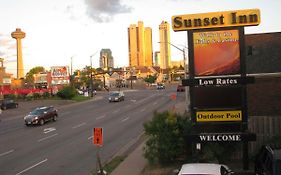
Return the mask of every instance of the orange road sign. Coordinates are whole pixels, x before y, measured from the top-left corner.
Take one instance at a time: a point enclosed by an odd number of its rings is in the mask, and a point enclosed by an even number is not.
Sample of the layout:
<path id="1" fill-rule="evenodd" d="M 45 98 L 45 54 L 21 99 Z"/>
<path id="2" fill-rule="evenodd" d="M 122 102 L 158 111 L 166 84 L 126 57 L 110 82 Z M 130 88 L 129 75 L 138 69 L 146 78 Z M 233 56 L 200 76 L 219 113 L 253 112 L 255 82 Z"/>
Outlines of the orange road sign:
<path id="1" fill-rule="evenodd" d="M 102 146 L 103 142 L 103 133 L 102 128 L 94 128 L 93 131 L 93 144 L 98 146 Z"/>
<path id="2" fill-rule="evenodd" d="M 176 100 L 177 97 L 175 93 L 174 93 L 170 95 L 170 97 L 172 100 Z"/>

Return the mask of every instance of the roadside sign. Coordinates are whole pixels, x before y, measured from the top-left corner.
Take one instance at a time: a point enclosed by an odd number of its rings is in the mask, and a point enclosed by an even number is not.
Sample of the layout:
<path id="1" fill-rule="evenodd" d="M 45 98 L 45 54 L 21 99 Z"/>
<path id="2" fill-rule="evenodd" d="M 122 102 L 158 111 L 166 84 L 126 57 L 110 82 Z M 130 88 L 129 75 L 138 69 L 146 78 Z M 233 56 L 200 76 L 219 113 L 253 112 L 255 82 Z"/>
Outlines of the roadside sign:
<path id="1" fill-rule="evenodd" d="M 93 131 L 93 144 L 98 146 L 102 146 L 103 142 L 103 133 L 102 128 L 94 128 Z"/>

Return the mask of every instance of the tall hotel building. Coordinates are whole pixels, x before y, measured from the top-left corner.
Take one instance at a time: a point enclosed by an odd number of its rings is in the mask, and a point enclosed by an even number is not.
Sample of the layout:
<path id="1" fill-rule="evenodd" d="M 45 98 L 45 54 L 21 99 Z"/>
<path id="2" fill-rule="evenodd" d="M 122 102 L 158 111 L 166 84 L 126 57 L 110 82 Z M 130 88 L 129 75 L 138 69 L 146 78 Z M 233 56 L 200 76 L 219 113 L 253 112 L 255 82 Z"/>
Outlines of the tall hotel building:
<path id="1" fill-rule="evenodd" d="M 168 22 L 164 21 L 161 21 L 163 22 L 159 25 L 160 43 L 160 58 L 158 63 L 161 69 L 166 69 L 170 67 L 171 67 L 171 56 L 170 41 L 170 26 Z"/>
<path id="2" fill-rule="evenodd" d="M 128 29 L 128 37 L 129 57 L 129 65 L 130 67 L 141 66 L 151 66 L 153 65 L 153 61 L 152 38 L 152 29 L 149 27 L 144 27 L 143 22 L 139 21 L 137 27 L 136 24 L 131 24 L 129 28 Z"/>
<path id="3" fill-rule="evenodd" d="M 114 67 L 114 63 L 112 53 L 110 49 L 102 49 L 100 52 L 100 68 L 105 69 L 109 68 L 109 67 L 113 68 Z"/>

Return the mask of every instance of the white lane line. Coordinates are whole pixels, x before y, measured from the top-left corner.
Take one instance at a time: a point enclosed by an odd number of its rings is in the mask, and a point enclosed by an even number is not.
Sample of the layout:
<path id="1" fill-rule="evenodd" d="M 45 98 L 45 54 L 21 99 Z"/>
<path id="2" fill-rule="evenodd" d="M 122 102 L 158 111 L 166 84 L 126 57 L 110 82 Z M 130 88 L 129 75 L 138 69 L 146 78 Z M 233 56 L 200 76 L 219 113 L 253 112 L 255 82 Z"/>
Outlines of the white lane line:
<path id="1" fill-rule="evenodd" d="M 120 109 L 118 109 L 114 111 L 111 113 L 116 113 L 120 111 Z"/>
<path id="2" fill-rule="evenodd" d="M 139 111 L 142 112 L 143 112 L 147 109 L 145 108 L 144 108 Z"/>
<path id="3" fill-rule="evenodd" d="M 72 127 L 72 129 L 75 129 L 83 126 L 87 124 L 85 123 L 85 122 Z"/>
<path id="4" fill-rule="evenodd" d="M 99 120 L 106 117 L 106 115 L 104 115 L 97 117 L 96 120 Z"/>
<path id="5" fill-rule="evenodd" d="M 59 134 L 56 134 L 58 133 L 51 135 L 47 137 L 45 137 L 43 138 L 38 140 L 38 142 L 40 142 L 53 137 Z"/>
<path id="6" fill-rule="evenodd" d="M 16 174 L 17 175 L 19 175 L 37 166 L 47 161 L 49 159 L 44 159 L 44 160 L 35 164 L 31 166 Z"/>
<path id="7" fill-rule="evenodd" d="M 93 137 L 93 136 L 91 136 L 87 138 L 89 139 L 87 140 L 91 140 Z"/>
<path id="8" fill-rule="evenodd" d="M 120 122 L 124 122 L 129 119 L 129 117 L 127 117 L 125 118 Z"/>
<path id="9" fill-rule="evenodd" d="M 153 105 L 156 105 L 157 103 L 158 102 L 154 102 Z"/>
<path id="10" fill-rule="evenodd" d="M 13 150 L 13 149 L 6 152 L 0 154 L 0 157 L 11 153 L 15 151 Z"/>
<path id="11" fill-rule="evenodd" d="M 43 131 L 46 135 L 47 133 L 57 130 L 53 127 L 49 128 L 45 128 Z"/>

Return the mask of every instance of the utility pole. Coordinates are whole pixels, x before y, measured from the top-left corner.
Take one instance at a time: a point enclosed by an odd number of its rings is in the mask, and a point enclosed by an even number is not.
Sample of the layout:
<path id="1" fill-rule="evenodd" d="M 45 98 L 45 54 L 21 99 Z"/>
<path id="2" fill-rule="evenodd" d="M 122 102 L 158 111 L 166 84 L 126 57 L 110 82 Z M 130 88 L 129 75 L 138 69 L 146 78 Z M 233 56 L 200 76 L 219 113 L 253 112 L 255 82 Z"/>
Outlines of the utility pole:
<path id="1" fill-rule="evenodd" d="M 92 68 L 92 56 L 94 55 L 91 55 L 90 58 L 90 96 L 93 97 L 93 81 Z"/>
<path id="2" fill-rule="evenodd" d="M 184 79 L 187 79 L 187 72 L 186 61 L 185 48 L 187 47 L 185 47 L 182 49 L 173 44 L 169 42 L 166 42 L 183 53 L 184 69 Z M 189 106 L 188 108 L 190 100 L 187 88 L 187 85 L 185 88 L 186 105 L 186 109 L 187 113 L 189 110 Z M 161 43 L 163 42 L 159 42 L 157 43 Z"/>

